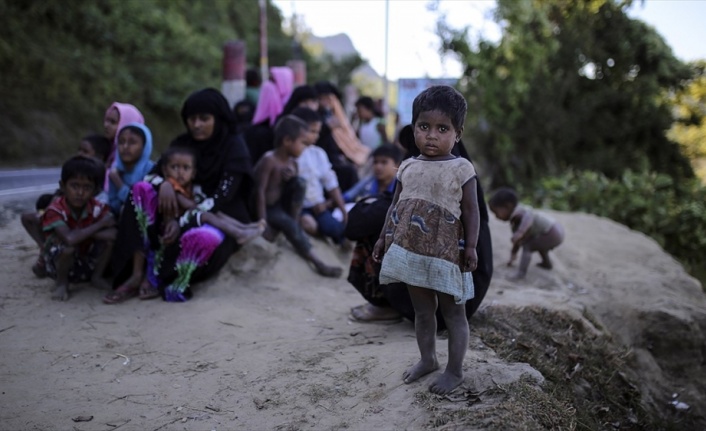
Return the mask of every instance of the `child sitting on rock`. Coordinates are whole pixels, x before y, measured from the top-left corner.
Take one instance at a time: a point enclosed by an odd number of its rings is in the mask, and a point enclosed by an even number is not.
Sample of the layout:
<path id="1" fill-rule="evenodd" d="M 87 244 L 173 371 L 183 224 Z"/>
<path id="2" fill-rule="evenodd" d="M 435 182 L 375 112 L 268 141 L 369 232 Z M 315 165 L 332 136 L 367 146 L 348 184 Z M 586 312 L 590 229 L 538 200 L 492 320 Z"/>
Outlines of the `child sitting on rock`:
<path id="1" fill-rule="evenodd" d="M 553 266 L 548 252 L 560 245 L 564 238 L 564 229 L 559 223 L 547 216 L 537 213 L 532 207 L 520 204 L 517 193 L 513 189 L 504 187 L 497 190 L 489 201 L 489 208 L 499 220 L 510 222 L 513 234 L 512 239 L 513 246 L 508 266 L 512 265 L 521 246 L 522 254 L 518 271 L 510 277 L 514 279 L 519 279 L 525 276 L 533 252 L 539 252 L 542 260 L 537 266 L 550 270 Z"/>

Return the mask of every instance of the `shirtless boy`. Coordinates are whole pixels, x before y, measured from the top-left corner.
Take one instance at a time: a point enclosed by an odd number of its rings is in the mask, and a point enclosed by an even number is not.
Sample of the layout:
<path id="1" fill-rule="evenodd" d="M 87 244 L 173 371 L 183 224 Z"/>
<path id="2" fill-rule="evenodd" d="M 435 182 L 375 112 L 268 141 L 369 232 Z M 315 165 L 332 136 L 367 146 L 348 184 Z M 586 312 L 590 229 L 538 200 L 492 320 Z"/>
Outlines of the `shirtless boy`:
<path id="1" fill-rule="evenodd" d="M 255 167 L 255 174 L 258 185 L 257 194 L 257 208 L 258 218 L 266 220 L 269 229 L 283 232 L 287 239 L 301 256 L 314 266 L 315 270 L 321 275 L 329 277 L 339 277 L 342 272 L 342 268 L 327 265 L 313 253 L 310 241 L 298 222 L 299 215 L 301 211 L 305 188 L 304 182 L 297 176 L 298 170 L 295 158 L 301 154 L 306 147 L 308 125 L 300 119 L 288 114 L 277 122 L 274 132 L 274 150 L 268 152 L 260 159 Z"/>

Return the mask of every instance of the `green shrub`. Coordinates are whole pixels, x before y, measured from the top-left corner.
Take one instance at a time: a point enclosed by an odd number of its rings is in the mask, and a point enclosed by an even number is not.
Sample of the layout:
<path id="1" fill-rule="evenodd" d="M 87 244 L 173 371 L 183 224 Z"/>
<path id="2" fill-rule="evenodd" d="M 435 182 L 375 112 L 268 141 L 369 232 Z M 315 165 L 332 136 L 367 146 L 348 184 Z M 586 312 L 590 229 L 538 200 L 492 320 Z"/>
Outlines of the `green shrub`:
<path id="1" fill-rule="evenodd" d="M 677 183 L 667 175 L 654 173 L 638 173 L 627 170 L 619 179 L 610 179 L 598 172 L 569 170 L 563 176 L 542 178 L 533 189 L 523 191 L 533 205 L 565 211 L 580 211 L 607 217 L 652 237 L 668 252 L 681 261 L 690 272 L 703 280 L 699 271 L 703 257 L 706 253 L 706 188 L 696 181 L 685 181 Z"/>

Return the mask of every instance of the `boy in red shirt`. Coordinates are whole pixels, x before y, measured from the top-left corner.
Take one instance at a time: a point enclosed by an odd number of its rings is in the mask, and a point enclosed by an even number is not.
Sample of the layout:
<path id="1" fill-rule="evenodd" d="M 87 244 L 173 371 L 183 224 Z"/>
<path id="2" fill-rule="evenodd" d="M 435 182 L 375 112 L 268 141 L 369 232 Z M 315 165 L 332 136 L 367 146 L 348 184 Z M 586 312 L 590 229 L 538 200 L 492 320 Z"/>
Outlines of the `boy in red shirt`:
<path id="1" fill-rule="evenodd" d="M 52 299 L 64 301 L 69 298 L 68 283 L 90 281 L 99 287 L 107 287 L 109 283 L 101 277 L 107 265 L 117 232 L 114 219 L 107 205 L 96 200 L 94 196 L 102 187 L 105 175 L 104 167 L 96 160 L 82 156 L 74 156 L 62 166 L 61 179 L 59 183 L 61 195 L 53 200 L 42 215 L 41 224 L 45 239 L 43 253 L 47 275 L 57 281 L 52 292 Z"/>

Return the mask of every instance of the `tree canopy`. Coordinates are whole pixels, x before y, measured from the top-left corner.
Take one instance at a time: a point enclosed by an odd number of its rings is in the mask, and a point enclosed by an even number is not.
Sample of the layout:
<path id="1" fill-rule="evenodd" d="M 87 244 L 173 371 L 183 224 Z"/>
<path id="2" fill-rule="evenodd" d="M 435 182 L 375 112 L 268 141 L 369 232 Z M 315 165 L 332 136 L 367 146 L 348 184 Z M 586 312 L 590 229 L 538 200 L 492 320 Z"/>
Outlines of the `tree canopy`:
<path id="1" fill-rule="evenodd" d="M 133 103 L 143 112 L 159 143 L 163 145 L 182 129 L 178 114 L 182 101 L 193 91 L 206 86 L 220 88 L 224 42 L 237 39 L 245 41 L 249 66 L 259 66 L 259 10 L 257 1 L 183 0 L 78 0 L 67 2 L 51 0 L 0 0 L 0 133 L 5 141 L 0 148 L 0 158 L 6 162 L 26 158 L 28 148 L 51 155 L 55 164 L 73 151 L 81 135 L 100 128 L 103 111 L 114 101 Z M 283 33 L 281 12 L 270 4 L 268 10 L 268 46 L 269 65 L 283 65 L 292 58 L 292 38 Z M 308 61 L 310 68 L 317 68 L 316 62 Z M 34 130 L 47 129 L 42 134 Z M 310 60 L 304 51 L 305 60 Z"/>
<path id="2" fill-rule="evenodd" d="M 468 134 L 475 154 L 480 158 L 494 185 L 522 183 L 545 176 L 557 175 L 569 168 L 598 171 L 615 178 L 626 170 L 663 172 L 677 179 L 694 176 L 689 163 L 682 154 L 679 146 L 665 135 L 673 120 L 669 96 L 682 87 L 692 74 L 689 67 L 675 58 L 670 48 L 653 28 L 625 14 L 631 1 L 591 0 L 579 2 L 568 0 L 498 0 L 494 18 L 502 28 L 502 38 L 496 43 L 482 39 L 473 45 L 468 38 L 468 29 L 452 29 L 439 22 L 439 30 L 445 50 L 457 53 L 465 66 L 462 88 L 469 102 Z"/>

